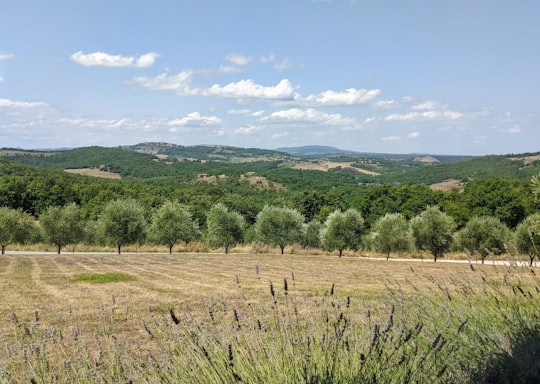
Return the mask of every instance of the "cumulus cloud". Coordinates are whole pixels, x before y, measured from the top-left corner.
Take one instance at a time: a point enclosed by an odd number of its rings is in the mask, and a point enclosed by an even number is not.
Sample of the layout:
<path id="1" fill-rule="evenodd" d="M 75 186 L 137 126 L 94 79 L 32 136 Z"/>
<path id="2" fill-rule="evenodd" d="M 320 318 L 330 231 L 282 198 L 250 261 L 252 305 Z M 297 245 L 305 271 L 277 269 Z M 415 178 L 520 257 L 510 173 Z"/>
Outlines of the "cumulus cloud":
<path id="1" fill-rule="evenodd" d="M 14 108 L 21 109 L 40 108 L 44 108 L 49 107 L 49 105 L 45 103 L 41 102 L 36 102 L 14 101 L 9 99 L 1 98 L 0 99 L 0 108 Z"/>
<path id="2" fill-rule="evenodd" d="M 370 90 L 350 88 L 342 92 L 337 92 L 330 90 L 325 91 L 317 95 L 311 95 L 305 98 L 305 101 L 309 104 L 333 106 L 342 105 L 350 105 L 363 104 L 374 99 L 376 97 L 382 92 L 378 89 L 374 89 Z"/>
<path id="3" fill-rule="evenodd" d="M 144 68 L 151 67 L 159 56 L 157 53 L 151 52 L 142 55 L 138 57 L 129 56 L 113 55 L 102 52 L 95 52 L 86 54 L 81 51 L 73 53 L 70 57 L 71 60 L 79 64 L 86 66 L 122 67 L 135 67 Z"/>
<path id="4" fill-rule="evenodd" d="M 278 132 L 271 135 L 272 140 L 273 139 L 280 139 L 288 136 L 290 134 L 287 132 Z"/>
<path id="5" fill-rule="evenodd" d="M 399 141 L 402 139 L 398 136 L 385 136 L 387 137 L 382 137 L 381 140 L 384 141 Z"/>
<path id="6" fill-rule="evenodd" d="M 420 136 L 420 132 L 418 131 L 412 131 L 414 132 L 410 132 L 407 136 L 409 138 L 414 139 L 419 137 Z"/>
<path id="7" fill-rule="evenodd" d="M 12 53 L 4 52 L 0 51 L 0 60 L 7 60 L 12 59 L 16 56 Z"/>
<path id="8" fill-rule="evenodd" d="M 365 125 L 366 124 L 370 124 L 373 123 L 379 119 L 376 117 L 369 117 L 364 120 Z"/>
<path id="9" fill-rule="evenodd" d="M 361 128 L 354 118 L 348 118 L 344 117 L 340 114 L 331 114 L 313 109 L 313 108 L 304 109 L 296 108 L 290 108 L 292 109 L 278 111 L 274 112 L 268 116 L 262 117 L 259 121 L 266 121 L 280 123 L 314 124 L 321 125 L 327 125 L 335 127 L 340 127 L 345 130 L 352 130 Z"/>
<path id="10" fill-rule="evenodd" d="M 244 66 L 248 64 L 252 61 L 252 57 L 247 56 L 233 53 L 234 54 L 230 54 L 225 57 L 225 60 L 239 66 Z"/>
<path id="11" fill-rule="evenodd" d="M 169 121 L 168 125 L 175 127 L 182 126 L 203 126 L 216 125 L 221 123 L 221 119 L 216 116 L 203 116 L 198 112 L 191 112 L 187 116 Z"/>
<path id="12" fill-rule="evenodd" d="M 274 69 L 280 72 L 286 71 L 292 68 L 293 66 L 292 62 L 288 59 L 286 58 L 279 62 L 274 65 Z"/>
<path id="13" fill-rule="evenodd" d="M 195 92 L 189 88 L 192 80 L 193 72 L 188 70 L 184 70 L 175 75 L 170 75 L 167 73 L 163 73 L 155 77 L 150 77 L 140 76 L 133 78 L 131 82 L 138 84 L 150 90 L 165 90 L 176 91 L 181 94 L 192 94 Z"/>
<path id="14" fill-rule="evenodd" d="M 248 126 L 242 127 L 235 130 L 234 133 L 245 136 L 250 135 L 263 129 L 263 127 L 261 126 L 254 125 L 250 125 Z"/>
<path id="15" fill-rule="evenodd" d="M 256 117 L 260 117 L 264 115 L 264 110 L 254 111 L 253 111 L 249 109 L 231 109 L 226 112 L 230 115 L 238 115 Z"/>
<path id="16" fill-rule="evenodd" d="M 271 62 L 274 62 L 276 58 L 274 54 L 272 53 L 267 56 L 263 56 L 259 57 L 259 61 L 264 64 Z"/>
<path id="17" fill-rule="evenodd" d="M 411 109 L 416 110 L 431 110 L 444 108 L 444 106 L 434 101 L 429 100 L 422 103 L 418 104 L 412 106 Z"/>
<path id="18" fill-rule="evenodd" d="M 521 129 L 519 125 L 515 125 L 517 126 L 510 127 L 507 131 L 507 133 L 512 134 L 517 134 L 521 133 Z"/>
<path id="19" fill-rule="evenodd" d="M 397 101 L 393 100 L 379 100 L 374 104 L 375 108 L 380 109 L 389 109 L 397 107 L 399 104 Z"/>
<path id="20" fill-rule="evenodd" d="M 256 83 L 250 79 L 237 81 L 223 86 L 216 84 L 212 86 L 203 93 L 207 95 L 227 98 L 250 99 L 265 99 L 284 100 L 293 99 L 295 95 L 294 91 L 295 89 L 287 79 L 284 79 L 274 86 L 264 86 Z"/>
<path id="21" fill-rule="evenodd" d="M 384 120 L 389 121 L 410 121 L 433 120 L 453 120 L 461 118 L 464 115 L 461 113 L 448 110 L 449 111 L 434 111 L 414 112 L 410 112 L 403 114 L 391 114 L 385 117 Z"/>

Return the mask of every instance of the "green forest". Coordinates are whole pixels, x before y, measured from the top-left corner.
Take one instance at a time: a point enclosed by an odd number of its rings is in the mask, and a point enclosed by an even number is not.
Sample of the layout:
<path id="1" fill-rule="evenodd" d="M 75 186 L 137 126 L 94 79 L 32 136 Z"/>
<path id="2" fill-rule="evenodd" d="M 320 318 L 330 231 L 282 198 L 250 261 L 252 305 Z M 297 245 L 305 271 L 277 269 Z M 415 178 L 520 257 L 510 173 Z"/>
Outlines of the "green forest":
<path id="1" fill-rule="evenodd" d="M 6 149 L 0 150 L 0 207 L 20 211 L 40 221 L 49 215 L 53 207 L 65 209 L 70 206 L 77 207 L 77 217 L 85 223 L 98 223 L 109 205 L 115 202 L 135 202 L 147 226 L 151 227 L 157 212 L 167 204 L 174 203 L 186 209 L 187 214 L 197 227 L 189 238 L 179 239 L 186 242 L 198 238 L 198 231 L 210 238 L 208 220 L 215 207 L 238 214 L 242 221 L 242 233 L 230 245 L 246 241 L 253 241 L 266 237 L 260 233 L 260 217 L 269 206 L 292 212 L 299 232 L 286 241 L 273 239 L 270 244 L 284 249 L 285 245 L 295 243 L 338 250 L 376 247 L 376 229 L 382 218 L 396 213 L 410 225 L 433 206 L 452 221 L 452 233 L 465 230 L 473 218 L 493 218 L 510 231 L 515 231 L 524 220 L 538 212 L 539 205 L 531 179 L 539 170 L 535 154 L 473 157 L 442 157 L 428 163 L 403 155 L 344 154 L 310 157 L 299 157 L 275 151 L 216 147 L 184 147 L 155 143 L 121 148 L 90 147 L 59 151 L 29 151 Z M 338 213 L 355 212 L 361 217 L 361 224 L 354 238 L 362 238 L 361 244 L 348 240 L 345 245 L 327 245 L 333 242 L 323 238 L 329 222 Z M 117 175 L 116 179 L 87 176 L 67 171 L 96 168 L 100 175 Z M 457 181 L 457 187 L 441 190 L 432 189 L 431 184 L 450 179 Z M 305 164 L 321 165 L 322 161 L 336 165 L 325 171 L 306 168 Z M 319 223 L 315 238 L 308 235 L 311 223 Z M 216 246 L 228 246 L 216 241 L 208 241 Z M 141 236 L 130 240 L 143 241 Z M 505 251 L 500 245 L 496 252 Z M 368 172 L 358 172 L 355 167 Z"/>

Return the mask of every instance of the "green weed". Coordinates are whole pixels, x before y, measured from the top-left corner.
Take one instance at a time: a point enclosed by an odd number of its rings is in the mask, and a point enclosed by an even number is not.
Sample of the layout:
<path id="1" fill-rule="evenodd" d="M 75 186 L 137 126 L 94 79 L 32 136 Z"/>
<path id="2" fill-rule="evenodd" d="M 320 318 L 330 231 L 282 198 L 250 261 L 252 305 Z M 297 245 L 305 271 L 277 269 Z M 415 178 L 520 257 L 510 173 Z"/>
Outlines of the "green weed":
<path id="1" fill-rule="evenodd" d="M 99 273 L 81 274 L 74 277 L 72 279 L 73 282 L 78 282 L 95 284 L 99 284 L 119 282 L 125 282 L 137 280 L 134 277 L 128 274 L 115 272 L 109 273 Z"/>

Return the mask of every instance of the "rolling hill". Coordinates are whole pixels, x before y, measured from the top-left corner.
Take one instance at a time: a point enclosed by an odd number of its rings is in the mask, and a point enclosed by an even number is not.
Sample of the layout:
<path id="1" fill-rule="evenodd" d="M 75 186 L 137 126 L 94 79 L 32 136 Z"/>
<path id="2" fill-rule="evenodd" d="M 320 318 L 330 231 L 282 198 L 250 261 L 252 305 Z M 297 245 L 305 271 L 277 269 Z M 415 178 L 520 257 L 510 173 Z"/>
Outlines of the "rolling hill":
<path id="1" fill-rule="evenodd" d="M 217 175 L 240 175 L 253 171 L 281 183 L 294 183 L 294 178 L 306 178 L 306 172 L 319 172 L 318 179 L 324 179 L 333 184 L 372 184 L 389 183 L 432 184 L 451 179 L 464 183 L 471 180 L 493 177 L 511 179 L 526 179 L 540 171 L 540 153 L 530 153 L 514 155 L 466 156 L 443 156 L 424 154 L 386 154 L 358 153 L 325 146 L 309 146 L 272 150 L 223 146 L 184 146 L 167 143 L 146 143 L 112 148 L 100 147 L 87 147 L 64 150 L 43 151 L 1 148 L 0 156 L 17 163 L 60 170 L 90 169 L 117 174 L 123 177 L 146 179 L 160 177 L 175 177 L 184 180 L 196 179 L 200 174 Z"/>

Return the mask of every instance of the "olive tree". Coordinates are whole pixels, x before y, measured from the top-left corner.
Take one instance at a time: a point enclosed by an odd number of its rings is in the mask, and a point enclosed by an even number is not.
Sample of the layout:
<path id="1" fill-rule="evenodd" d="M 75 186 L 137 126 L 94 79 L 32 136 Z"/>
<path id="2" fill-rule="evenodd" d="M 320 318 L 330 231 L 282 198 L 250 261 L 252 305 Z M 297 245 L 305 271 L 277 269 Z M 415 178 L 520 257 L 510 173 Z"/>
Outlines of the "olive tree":
<path id="1" fill-rule="evenodd" d="M 344 212 L 337 210 L 330 214 L 327 219 L 321 232 L 321 240 L 323 247 L 330 251 L 339 250 L 339 257 L 342 256 L 343 250 L 350 249 L 355 251 L 360 247 L 364 228 L 364 220 L 359 211 L 355 209 L 349 209 Z"/>
<path id="2" fill-rule="evenodd" d="M 376 251 L 386 254 L 386 259 L 388 260 L 391 252 L 403 252 L 409 250 L 410 244 L 409 225 L 403 214 L 399 213 L 387 213 L 386 215 L 379 218 L 375 223 L 372 230 L 372 244 Z"/>
<path id="3" fill-rule="evenodd" d="M 5 254 L 5 250 L 7 246 L 13 243 L 20 243 L 25 242 L 30 235 L 33 225 L 33 220 L 32 216 L 20 210 L 13 209 L 6 207 L 0 207 L 0 237 L 1 255 Z"/>
<path id="4" fill-rule="evenodd" d="M 304 217 L 296 210 L 289 208 L 284 208 L 273 206 L 265 206 L 261 212 L 257 215 L 255 226 L 255 233 L 256 239 L 267 245 L 274 246 L 279 246 L 282 255 L 284 252 L 284 247 L 301 241 L 303 233 Z"/>
<path id="5" fill-rule="evenodd" d="M 515 230 L 514 239 L 518 252 L 527 255 L 529 258 L 529 263 L 532 267 L 535 257 L 540 257 L 540 213 L 535 213 L 525 218 L 525 220 L 518 225 Z"/>
<path id="6" fill-rule="evenodd" d="M 209 244 L 214 247 L 224 247 L 226 255 L 228 253 L 230 248 L 243 241 L 245 224 L 245 218 L 235 211 L 230 211 L 223 203 L 217 203 L 207 212 L 207 239 Z"/>
<path id="7" fill-rule="evenodd" d="M 141 243 L 145 240 L 147 225 L 143 208 L 135 199 L 117 199 L 106 204 L 103 209 L 100 217 L 98 221 L 98 229 L 99 237 L 109 244 L 116 247 L 120 255 L 122 246 L 137 243 Z"/>
<path id="8" fill-rule="evenodd" d="M 436 206 L 428 206 L 423 212 L 411 219 L 410 224 L 411 232 L 414 243 L 417 249 L 430 252 L 433 255 L 435 263 L 438 258 L 443 256 L 445 252 L 449 250 L 451 246 L 453 238 L 453 233 L 455 229 L 455 222 L 450 216 L 443 212 Z"/>
<path id="9" fill-rule="evenodd" d="M 182 241 L 188 243 L 198 238 L 200 234 L 198 223 L 194 220 L 188 207 L 172 201 L 167 201 L 154 213 L 150 230 L 151 237 L 153 241 L 159 244 L 164 244 L 168 246 L 170 254 L 172 254 L 172 249 L 178 242 Z"/>
<path id="10" fill-rule="evenodd" d="M 84 236 L 84 222 L 82 218 L 80 208 L 74 203 L 62 207 L 56 206 L 50 207 L 40 215 L 40 225 L 43 229 L 45 240 L 55 246 L 59 255 L 62 248 L 68 245 L 80 243 Z"/>
<path id="11" fill-rule="evenodd" d="M 302 242 L 302 246 L 309 248 L 320 248 L 321 242 L 320 236 L 323 226 L 321 222 L 315 219 L 304 225 L 304 234 Z"/>
<path id="12" fill-rule="evenodd" d="M 486 257 L 490 254 L 502 254 L 505 250 L 505 246 L 510 234 L 509 230 L 498 218 L 490 216 L 475 216 L 469 220 L 465 226 L 456 235 L 456 241 L 458 246 L 469 251 L 480 255 L 482 265 Z"/>

